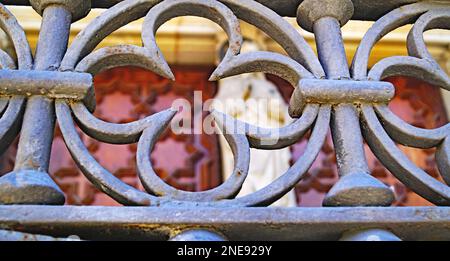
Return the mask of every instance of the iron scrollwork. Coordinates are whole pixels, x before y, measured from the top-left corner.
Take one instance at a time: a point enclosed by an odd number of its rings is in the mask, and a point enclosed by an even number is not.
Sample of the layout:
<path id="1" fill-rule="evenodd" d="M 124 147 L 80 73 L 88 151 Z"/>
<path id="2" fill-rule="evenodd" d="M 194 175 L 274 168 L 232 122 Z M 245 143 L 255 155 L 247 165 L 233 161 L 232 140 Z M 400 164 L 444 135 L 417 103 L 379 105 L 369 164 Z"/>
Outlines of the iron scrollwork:
<path id="1" fill-rule="evenodd" d="M 124 205 L 165 206 L 251 207 L 269 205 L 291 190 L 304 176 L 320 151 L 330 126 L 335 147 L 340 178 L 324 200 L 324 206 L 388 206 L 394 201 L 394 194 L 386 185 L 370 175 L 363 147 L 364 139 L 377 157 L 406 186 L 436 205 L 450 205 L 450 124 L 431 130 L 421 129 L 408 124 L 392 113 L 387 106 L 396 91 L 393 85 L 383 81 L 386 77 L 396 75 L 414 76 L 450 91 L 450 78 L 428 52 L 423 39 L 424 31 L 437 28 L 450 29 L 450 8 L 448 4 L 436 2 L 421 2 L 403 6 L 388 13 L 375 22 L 364 37 L 349 68 L 346 57 L 340 28 L 352 18 L 354 8 L 351 0 L 303 1 L 298 8 L 297 21 L 302 28 L 315 34 L 318 51 L 318 58 L 297 30 L 273 10 L 253 0 L 124 0 L 106 10 L 79 33 L 67 49 L 67 39 L 71 23 L 86 15 L 90 8 L 89 1 L 35 0 L 30 1 L 35 9 L 43 15 L 42 29 L 34 62 L 24 31 L 4 5 L 0 5 L 0 26 L 11 38 L 17 54 L 17 64 L 6 52 L 0 51 L 0 107 L 2 114 L 0 121 L 0 150 L 4 151 L 19 132 L 21 123 L 24 117 L 15 170 L 0 178 L 0 202 L 4 204 L 64 204 L 64 196 L 57 186 L 48 176 L 48 163 L 55 116 L 68 149 L 81 171 L 96 187 Z M 225 56 L 212 74 L 210 80 L 251 72 L 272 73 L 288 81 L 295 88 L 288 111 L 295 120 L 287 126 L 277 129 L 264 129 L 240 122 L 216 111 L 212 112 L 218 126 L 226 132 L 231 123 L 244 125 L 246 131 L 240 134 L 231 132 L 225 136 L 234 154 L 235 165 L 231 177 L 216 188 L 201 192 L 188 192 L 175 189 L 158 177 L 152 166 L 149 155 L 159 136 L 176 114 L 176 110 L 168 109 L 132 123 L 118 124 L 102 121 L 92 114 L 95 109 L 93 78 L 99 72 L 118 66 L 131 65 L 142 67 L 174 81 L 174 77 L 155 40 L 155 33 L 161 25 L 172 18 L 187 15 L 204 17 L 220 25 L 228 36 L 229 46 Z M 235 198 L 247 176 L 250 158 L 249 149 L 276 149 L 290 146 L 303 137 L 309 130 L 311 134 L 305 152 L 283 175 L 261 190 L 242 197 Z M 136 166 L 146 193 L 124 183 L 99 164 L 88 151 L 77 133 L 74 120 L 82 131 L 98 141 L 115 144 L 138 143 Z M 407 39 L 409 56 L 385 58 L 368 71 L 368 61 L 372 47 L 385 35 L 400 26 L 414 22 Z M 288 55 L 262 51 L 240 54 L 242 38 L 239 19 L 256 26 L 282 46 Z M 397 147 L 395 142 L 417 148 L 437 148 L 436 159 L 440 172 L 447 184 L 440 183 L 413 164 Z M 142 46 L 123 45 L 94 49 L 106 37 L 119 28 L 139 18 L 144 18 L 142 30 Z"/>

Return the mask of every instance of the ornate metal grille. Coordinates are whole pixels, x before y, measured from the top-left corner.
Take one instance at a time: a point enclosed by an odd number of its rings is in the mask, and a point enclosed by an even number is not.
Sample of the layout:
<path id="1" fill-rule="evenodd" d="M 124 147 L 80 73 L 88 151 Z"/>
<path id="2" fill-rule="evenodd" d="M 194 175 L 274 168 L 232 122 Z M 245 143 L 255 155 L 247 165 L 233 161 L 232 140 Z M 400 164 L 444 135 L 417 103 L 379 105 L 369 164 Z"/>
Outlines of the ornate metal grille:
<path id="1" fill-rule="evenodd" d="M 428 52 L 423 39 L 424 31 L 432 29 L 450 29 L 450 3 L 446 1 L 391 0 L 378 4 L 371 1 L 329 0 L 281 1 L 219 0 L 92 0 L 30 0 L 30 4 L 43 17 L 37 50 L 33 58 L 24 32 L 14 17 L 4 5 L 0 5 L 0 26 L 12 40 L 17 56 L 17 63 L 5 51 L 0 51 L 0 107 L 2 114 L 0 121 L 0 150 L 4 151 L 20 132 L 20 139 L 14 171 L 0 177 L 0 228 L 58 236 L 79 235 L 84 239 L 115 238 L 178 239 L 335 239 L 356 240 L 377 238 L 385 240 L 450 238 L 450 209 L 441 206 L 450 205 L 450 187 L 436 180 L 412 163 L 397 147 L 395 143 L 417 148 L 437 148 L 436 161 L 442 178 L 450 185 L 450 124 L 431 130 L 414 127 L 393 114 L 387 106 L 395 92 L 394 86 L 382 79 L 396 75 L 413 76 L 450 91 L 450 78 Z M 226 138 L 235 156 L 235 165 L 231 177 L 216 188 L 201 192 L 186 192 L 171 187 L 158 177 L 152 167 L 149 155 L 158 137 L 170 122 L 176 111 L 169 109 L 132 123 L 116 124 L 97 119 L 92 113 L 95 109 L 93 75 L 106 69 L 126 65 L 141 66 L 173 80 L 173 75 L 155 41 L 155 33 L 160 25 L 172 18 L 187 15 L 206 17 L 220 25 L 228 35 L 229 47 L 223 59 L 211 76 L 211 80 L 249 72 L 268 72 L 283 78 L 295 87 L 288 111 L 295 120 L 289 125 L 279 129 L 256 128 L 258 132 L 249 132 L 254 128 L 213 110 L 216 122 L 226 133 Z M 64 204 L 64 195 L 47 173 L 55 119 L 59 125 L 66 144 L 73 158 L 86 177 L 99 189 L 127 207 L 117 208 L 94 207 L 44 206 Z M 296 208 L 290 209 L 256 208 L 270 205 L 294 187 L 309 169 L 323 145 L 329 126 L 332 132 L 340 178 L 326 197 L 320 209 Z M 235 198 L 248 174 L 250 148 L 273 149 L 286 147 L 300 140 L 308 130 L 312 132 L 305 152 L 286 173 L 264 188 L 247 196 Z M 135 189 L 113 176 L 92 157 L 77 134 L 74 122 L 88 135 L 100 141 L 115 144 L 137 143 L 137 170 L 146 192 Z M 377 157 L 404 185 L 438 206 L 427 208 L 400 208 L 388 207 L 394 200 L 393 192 L 370 174 L 363 147 L 365 140 Z M 368 60 L 373 46 L 387 33 L 408 23 L 414 23 L 407 40 L 408 56 L 385 58 L 368 71 Z M 278 42 L 289 56 L 261 51 L 240 54 L 242 39 L 238 18 L 254 25 Z M 351 19 L 376 20 L 361 42 L 349 69 L 340 28 Z M 142 31 L 142 46 L 123 45 L 93 50 L 107 36 L 122 26 L 145 16 Z M 68 48 L 68 39 L 71 23 L 85 16 L 92 6 L 109 8 L 80 32 Z M 302 28 L 315 34 L 318 58 L 299 32 L 280 16 L 293 14 L 297 9 L 297 21 Z M 236 124 L 244 125 L 245 133 L 226 132 Z M 28 1 L 1 1 L 5 4 L 28 4 Z M 1 232 L 4 237 L 16 237 L 17 233 Z M 106 229 L 109 233 L 97 233 Z"/>

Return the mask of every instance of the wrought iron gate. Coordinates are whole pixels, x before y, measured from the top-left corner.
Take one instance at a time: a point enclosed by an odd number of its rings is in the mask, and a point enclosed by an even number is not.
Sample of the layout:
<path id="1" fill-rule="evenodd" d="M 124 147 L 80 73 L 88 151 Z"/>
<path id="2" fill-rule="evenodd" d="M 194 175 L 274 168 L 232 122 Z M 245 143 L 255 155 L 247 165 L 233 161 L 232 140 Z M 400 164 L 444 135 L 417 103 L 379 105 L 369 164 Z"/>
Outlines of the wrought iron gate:
<path id="1" fill-rule="evenodd" d="M 29 233 L 65 237 L 75 234 L 85 239 L 235 239 L 386 240 L 450 239 L 450 197 L 450 124 L 433 130 L 421 129 L 408 124 L 392 113 L 387 105 L 396 92 L 394 86 L 382 79 L 395 75 L 413 76 L 450 91 L 450 78 L 429 53 L 423 39 L 424 31 L 437 28 L 450 30 L 450 1 L 388 0 L 384 1 L 354 0 L 255 1 L 251 0 L 35 0 L 3 0 L 3 4 L 31 5 L 43 18 L 37 49 L 33 57 L 24 32 L 14 17 L 4 5 L 0 5 L 0 25 L 13 42 L 17 58 L 15 62 L 5 51 L 0 51 L 0 107 L 2 114 L 0 121 L 0 150 L 4 151 L 20 132 L 20 138 L 14 171 L 0 177 L 0 229 L 0 237 L 24 239 Z M 284 78 L 295 87 L 288 112 L 295 120 L 288 126 L 278 129 L 257 128 L 259 132 L 251 133 L 252 126 L 244 123 L 246 133 L 226 132 L 237 122 L 226 115 L 213 111 L 216 122 L 224 131 L 235 156 L 235 168 L 229 179 L 216 188 L 202 192 L 180 191 L 168 185 L 157 176 L 148 157 L 158 137 L 177 112 L 169 109 L 132 123 L 114 124 L 97 119 L 92 113 L 95 109 L 93 75 L 108 68 L 126 65 L 141 66 L 168 78 L 174 77 L 155 41 L 155 33 L 159 26 L 173 17 L 189 15 L 200 16 L 216 22 L 228 34 L 229 46 L 224 58 L 211 76 L 211 80 L 249 72 L 268 72 Z M 126 207 L 88 207 L 64 206 L 64 195 L 47 173 L 55 119 L 59 125 L 66 144 L 79 168 L 93 185 Z M 300 181 L 319 153 L 330 126 L 332 132 L 340 178 L 326 197 L 321 208 L 264 208 L 284 195 Z M 274 149 L 286 147 L 300 140 L 309 130 L 311 134 L 305 152 L 286 173 L 261 190 L 246 196 L 235 198 L 247 175 L 249 162 L 249 148 Z M 146 193 L 133 188 L 113 176 L 91 156 L 77 133 L 74 122 L 88 135 L 102 142 L 117 144 L 138 143 L 137 168 Z M 365 140 L 377 158 L 406 186 L 436 205 L 436 207 L 389 207 L 394 199 L 394 192 L 370 174 L 363 147 Z M 414 23 L 407 40 L 408 56 L 385 58 L 368 70 L 368 60 L 373 46 L 387 33 L 408 23 Z M 254 25 L 278 42 L 289 56 L 267 52 L 240 53 L 242 40 L 238 18 Z M 363 38 L 353 60 L 352 67 L 348 67 L 340 28 L 351 19 L 376 21 Z M 123 45 L 93 50 L 107 36 L 122 26 L 145 16 L 142 31 L 142 46 Z M 437 148 L 436 161 L 441 175 L 447 184 L 441 183 L 416 166 L 401 152 L 396 143 L 417 148 Z M 71 23 L 85 16 L 92 7 L 109 8 L 77 35 L 71 45 L 67 46 Z M 315 34 L 318 57 L 295 28 L 283 19 L 282 15 L 296 15 L 300 27 Z M 37 236 L 32 239 L 50 239 Z"/>

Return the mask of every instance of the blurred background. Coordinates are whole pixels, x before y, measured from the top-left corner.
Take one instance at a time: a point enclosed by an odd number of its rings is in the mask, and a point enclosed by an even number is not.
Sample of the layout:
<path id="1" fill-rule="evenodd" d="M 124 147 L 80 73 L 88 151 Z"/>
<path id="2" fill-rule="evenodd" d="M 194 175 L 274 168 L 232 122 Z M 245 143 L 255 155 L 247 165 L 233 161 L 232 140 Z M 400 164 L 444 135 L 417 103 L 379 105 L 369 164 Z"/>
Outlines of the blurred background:
<path id="1" fill-rule="evenodd" d="M 95 87 L 97 106 L 95 113 L 97 117 L 110 122 L 121 123 L 133 121 L 170 107 L 173 100 L 182 97 L 193 103 L 194 91 L 202 91 L 202 99 L 227 98 L 220 88 L 229 89 L 239 85 L 245 87 L 245 91 L 236 95 L 245 100 L 249 97 L 262 98 L 261 94 L 265 93 L 279 100 L 283 113 L 276 117 L 269 116 L 271 126 L 288 124 L 291 119 L 285 116 L 286 106 L 294 88 L 285 81 L 275 76 L 257 74 L 234 78 L 232 82 L 222 81 L 209 83 L 208 79 L 217 64 L 227 38 L 225 32 L 217 25 L 203 18 L 191 17 L 174 18 L 163 25 L 157 32 L 157 41 L 176 78 L 175 83 L 144 69 L 136 67 L 121 67 L 102 72 L 95 77 Z M 227 145 L 216 135 L 176 135 L 167 130 L 159 140 L 150 156 L 158 174 L 168 183 L 178 188 L 190 191 L 200 191 L 215 187 L 227 176 L 230 162 Z M 450 93 L 414 78 L 400 77 L 386 79 L 396 85 L 396 96 L 389 106 L 397 115 L 409 123 L 422 128 L 434 128 L 447 124 L 450 113 Z M 59 130 L 56 126 L 50 166 L 51 175 L 66 194 L 66 204 L 77 205 L 118 205 L 112 199 L 92 186 L 77 168 L 65 146 Z M 337 180 L 336 161 L 331 138 L 329 134 L 325 145 L 306 177 L 282 201 L 276 202 L 278 206 L 298 206 L 319 207 L 326 193 Z M 99 142 L 79 132 L 89 151 L 109 171 L 130 185 L 143 189 L 136 175 L 135 162 L 136 145 L 112 145 Z M 255 168 L 250 171 L 243 193 L 248 193 L 263 186 L 272 179 L 282 174 L 303 153 L 308 136 L 284 151 L 252 152 L 251 165 L 256 162 L 265 162 L 262 169 Z M 397 198 L 395 205 L 404 206 L 422 206 L 431 204 L 406 188 L 381 165 L 366 146 L 366 154 L 373 175 L 383 181 L 394 190 Z M 371 54 L 370 67 L 382 58 L 398 55 L 407 55 L 405 40 L 411 26 L 404 26 L 385 36 L 375 47 Z M 450 71 L 450 31 L 430 30 L 423 35 L 430 52 L 443 68 Z M 142 18 L 118 30 L 101 42 L 97 48 L 122 44 L 141 45 Z M 41 18 L 29 7 L 9 7 L 26 32 L 32 49 L 36 48 Z M 342 28 L 349 64 L 361 39 L 372 22 L 351 21 Z M 246 41 L 261 50 L 284 53 L 280 46 L 254 26 L 241 22 L 241 29 Z M 434 149 L 424 150 L 401 147 L 407 156 L 430 175 L 440 180 L 439 173 L 434 162 Z M 13 168 L 18 138 L 15 143 L 0 159 L 1 173 L 6 173 Z M 90 15 L 72 25 L 71 40 L 94 18 L 104 11 L 94 8 Z M 294 19 L 286 18 L 305 38 L 315 51 L 314 36 L 300 29 Z M 13 54 L 9 40 L 2 31 L 0 37 L 0 48 Z M 263 161 L 269 157 L 273 160 Z"/>

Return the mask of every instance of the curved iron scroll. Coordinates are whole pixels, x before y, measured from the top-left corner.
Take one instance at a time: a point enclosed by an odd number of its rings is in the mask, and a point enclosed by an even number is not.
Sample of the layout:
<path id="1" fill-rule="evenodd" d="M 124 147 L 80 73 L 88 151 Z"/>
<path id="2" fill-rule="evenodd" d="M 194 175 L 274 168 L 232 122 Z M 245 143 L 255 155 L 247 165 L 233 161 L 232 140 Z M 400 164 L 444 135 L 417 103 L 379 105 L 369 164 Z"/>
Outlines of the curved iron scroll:
<path id="1" fill-rule="evenodd" d="M 26 115 L 37 106 L 49 105 L 45 111 L 49 128 L 53 126 L 52 112 L 53 108 L 65 142 L 73 158 L 86 177 L 99 189 L 124 205 L 163 206 L 267 206 L 283 196 L 299 182 L 311 166 L 323 144 L 330 124 L 335 147 L 340 178 L 324 200 L 325 206 L 388 206 L 394 199 L 393 192 L 370 174 L 363 148 L 364 139 L 377 157 L 399 180 L 423 197 L 438 205 L 450 205 L 450 187 L 434 179 L 413 164 L 397 147 L 395 143 L 420 148 L 437 148 L 436 159 L 441 174 L 446 182 L 450 185 L 450 124 L 434 130 L 419 129 L 406 123 L 392 113 L 387 106 L 395 92 L 393 85 L 382 80 L 391 75 L 414 76 L 450 91 L 450 78 L 428 52 L 422 36 L 424 31 L 437 28 L 450 29 L 450 6 L 442 3 L 422 2 L 403 6 L 388 13 L 375 22 L 364 37 L 349 68 L 347 62 L 340 29 L 353 15 L 354 8 L 351 0 L 305 0 L 299 5 L 297 16 L 299 25 L 315 34 L 318 53 L 317 57 L 298 31 L 271 9 L 253 0 L 125 0 L 106 10 L 78 34 L 66 51 L 63 40 L 54 40 L 54 44 L 63 45 L 55 51 L 57 58 L 38 54 L 34 63 L 23 31 L 9 12 L 1 5 L 0 25 L 13 41 L 18 57 L 18 65 L 4 52 L 0 52 L 0 89 L 5 98 L 0 99 L 1 118 L 0 123 L 0 151 L 17 135 L 25 97 L 29 95 Z M 141 66 L 173 81 L 174 77 L 155 40 L 155 33 L 161 25 L 172 18 L 187 15 L 204 17 L 220 25 L 228 36 L 229 46 L 225 56 L 211 76 L 210 81 L 249 72 L 265 72 L 274 74 L 288 81 L 295 89 L 290 102 L 289 113 L 295 119 L 290 125 L 277 129 L 260 128 L 243 123 L 216 111 L 212 112 L 217 125 L 226 133 L 225 137 L 234 154 L 235 163 L 232 175 L 221 185 L 211 190 L 200 192 L 180 191 L 167 184 L 157 176 L 150 161 L 149 155 L 158 137 L 171 121 L 176 111 L 169 109 L 128 124 L 116 124 L 103 121 L 92 115 L 95 107 L 92 77 L 106 69 L 127 65 Z M 19 145 L 19 157 L 32 161 L 37 158 L 38 165 L 19 163 L 13 172 L 0 178 L 0 203 L 62 204 L 59 189 L 47 179 L 46 157 L 40 157 L 37 149 Z M 287 147 L 298 141 L 309 129 L 311 133 L 305 152 L 287 172 L 262 189 L 246 196 L 235 198 L 247 176 L 250 158 L 249 149 L 277 149 Z M 137 164 L 140 179 L 146 192 L 135 189 L 115 177 L 98 163 L 88 151 L 76 131 L 74 121 L 86 134 L 102 142 L 117 144 L 138 143 Z M 409 56 L 384 58 L 368 72 L 368 61 L 372 48 L 385 34 L 412 21 L 414 25 L 407 39 Z M 289 56 L 267 52 L 240 53 L 242 41 L 239 19 L 254 25 L 280 44 Z M 60 31 L 68 32 L 72 20 L 80 19 L 90 8 L 85 3 L 80 10 L 64 1 L 49 7 L 43 1 L 32 1 L 33 7 L 43 15 L 43 32 L 55 18 L 60 24 Z M 143 17 L 142 46 L 124 45 L 94 49 L 103 39 L 122 26 Z M 245 133 L 233 133 L 230 129 L 237 124 L 244 126 Z M 30 191 L 47 194 L 47 200 L 29 196 Z M 17 67 L 20 73 L 2 74 Z M 25 88 L 30 81 L 34 89 L 22 90 L 19 86 Z M 23 143 L 34 139 L 25 133 Z M 50 50 L 51 44 L 42 50 Z"/>

